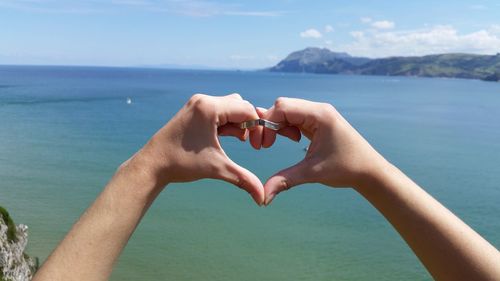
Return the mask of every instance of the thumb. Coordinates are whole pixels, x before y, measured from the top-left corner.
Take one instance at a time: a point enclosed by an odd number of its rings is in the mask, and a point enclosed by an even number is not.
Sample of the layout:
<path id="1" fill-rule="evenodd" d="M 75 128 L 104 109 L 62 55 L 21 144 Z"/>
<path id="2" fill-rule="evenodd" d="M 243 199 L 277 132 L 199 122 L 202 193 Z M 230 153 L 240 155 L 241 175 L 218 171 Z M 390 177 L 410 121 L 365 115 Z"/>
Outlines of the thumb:
<path id="1" fill-rule="evenodd" d="M 225 162 L 222 166 L 223 168 L 219 172 L 219 176 L 218 178 L 225 181 L 233 184 L 248 192 L 259 206 L 263 205 L 265 200 L 264 189 L 262 184 L 258 177 L 254 174 L 246 169 L 240 166 L 228 158 L 227 157 Z"/>
<path id="2" fill-rule="evenodd" d="M 264 205 L 269 205 L 276 195 L 285 190 L 287 190 L 295 186 L 309 182 L 308 176 L 308 172 L 310 168 L 305 159 L 298 163 L 281 171 L 270 177 L 264 185 L 265 195 L 265 200 Z"/>

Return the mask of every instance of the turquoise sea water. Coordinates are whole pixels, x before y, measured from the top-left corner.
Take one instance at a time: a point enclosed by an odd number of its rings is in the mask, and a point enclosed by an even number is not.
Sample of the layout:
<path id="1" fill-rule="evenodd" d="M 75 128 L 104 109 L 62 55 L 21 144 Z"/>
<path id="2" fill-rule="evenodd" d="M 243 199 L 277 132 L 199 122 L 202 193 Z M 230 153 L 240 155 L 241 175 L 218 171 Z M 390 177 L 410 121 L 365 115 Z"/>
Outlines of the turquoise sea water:
<path id="1" fill-rule="evenodd" d="M 17 223 L 28 224 L 30 236 L 29 253 L 43 260 L 102 189 L 120 163 L 128 158 L 196 92 L 218 95 L 237 92 L 257 106 L 269 107 L 278 96 L 298 97 L 332 103 L 379 151 L 496 246 L 500 248 L 500 84 L 465 80 L 313 75 L 287 75 L 258 72 L 191 71 L 75 67 L 24 67 L 2 66 L 0 70 L 0 203 L 10 211 Z M 111 280 L 429 280 L 430 276 L 398 235 L 377 211 L 351 189 L 332 189 L 317 185 L 306 185 L 281 194 L 268 208 L 258 208 L 246 193 L 226 183 L 204 179 L 196 183 L 171 185 L 161 194 L 134 234 L 115 269 Z M 307 142 L 295 143 L 281 138 L 272 149 L 255 151 L 247 143 L 225 138 L 221 141 L 227 153 L 237 162 L 255 172 L 263 181 L 278 170 L 301 159 Z M 125 103 L 129 96 L 133 104 Z"/>

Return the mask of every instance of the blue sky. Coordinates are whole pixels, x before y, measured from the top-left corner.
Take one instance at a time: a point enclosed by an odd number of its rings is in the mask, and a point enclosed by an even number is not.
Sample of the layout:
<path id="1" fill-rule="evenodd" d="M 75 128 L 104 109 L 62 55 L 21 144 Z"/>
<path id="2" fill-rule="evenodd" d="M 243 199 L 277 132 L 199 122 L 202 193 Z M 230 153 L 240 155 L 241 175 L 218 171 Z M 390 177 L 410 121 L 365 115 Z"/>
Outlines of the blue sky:
<path id="1" fill-rule="evenodd" d="M 490 54 L 500 52 L 500 0 L 466 1 L 462 0 L 420 1 L 359 1 L 335 0 L 325 1 L 279 0 L 228 1 L 218 0 L 205 1 L 199 0 L 0 0 L 0 64 L 106 65 L 127 66 L 172 64 L 179 65 L 198 65 L 227 68 L 258 68 L 272 65 L 293 51 L 310 46 L 325 47 L 335 51 L 343 51 L 358 56 L 381 57 L 399 55 L 417 55 L 448 52 L 464 52 Z"/>

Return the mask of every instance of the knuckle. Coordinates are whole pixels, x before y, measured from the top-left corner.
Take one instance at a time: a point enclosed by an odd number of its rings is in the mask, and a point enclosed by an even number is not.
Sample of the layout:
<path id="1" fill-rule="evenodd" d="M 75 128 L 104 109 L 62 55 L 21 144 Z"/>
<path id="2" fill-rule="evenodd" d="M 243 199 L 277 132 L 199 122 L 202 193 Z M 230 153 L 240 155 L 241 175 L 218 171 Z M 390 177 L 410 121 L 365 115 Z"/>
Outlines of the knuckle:
<path id="1" fill-rule="evenodd" d="M 275 102 L 274 104 L 275 108 L 281 108 L 286 104 L 287 100 L 287 98 L 283 97 L 278 97 Z"/>
<path id="2" fill-rule="evenodd" d="M 329 120 L 328 122 L 330 122 L 332 118 L 330 117 L 334 117 L 338 114 L 334 106 L 328 103 L 317 103 L 313 112 L 311 112 L 311 117 L 312 117 L 316 120 L 326 120 L 324 121 Z"/>
<path id="3" fill-rule="evenodd" d="M 256 110 L 254 106 L 248 101 L 247 100 L 243 100 L 243 103 L 246 109 L 250 111 L 254 111 Z"/>
<path id="4" fill-rule="evenodd" d="M 334 106 L 328 103 L 321 103 L 321 109 L 323 113 L 332 113 L 336 112 L 336 110 Z"/>
<path id="5" fill-rule="evenodd" d="M 287 110 L 288 98 L 280 97 L 275 101 L 274 106 L 274 111 L 279 115 L 283 115 Z"/>
<path id="6" fill-rule="evenodd" d="M 206 95 L 199 93 L 197 93 L 193 95 L 188 101 L 188 105 L 193 105 L 199 100 L 205 97 L 206 97 Z"/>
<path id="7" fill-rule="evenodd" d="M 286 191 L 290 189 L 291 188 L 291 184 L 288 179 L 283 179 L 280 181 L 281 189 L 282 191 Z"/>
<path id="8" fill-rule="evenodd" d="M 326 110 L 333 110 L 334 108 L 334 106 L 332 104 L 328 103 L 324 102 L 326 103 L 321 103 L 322 107 Z"/>
<path id="9" fill-rule="evenodd" d="M 188 110 L 192 112 L 198 116 L 203 118 L 212 120 L 212 119 L 216 118 L 217 112 L 216 102 L 213 97 L 206 95 L 201 94 L 197 94 L 190 99 L 186 106 Z"/>
<path id="10" fill-rule="evenodd" d="M 192 102 L 193 101 L 196 101 L 202 98 L 206 97 L 206 95 L 201 93 L 197 93 L 195 94 L 191 97 Z"/>
<path id="11" fill-rule="evenodd" d="M 240 99 L 243 99 L 241 95 L 238 93 L 233 93 L 229 95 L 229 96 Z"/>
<path id="12" fill-rule="evenodd" d="M 202 96 L 193 102 L 192 105 L 195 109 L 203 110 L 214 107 L 213 106 L 213 103 L 211 98 L 205 95 L 202 95 Z"/>

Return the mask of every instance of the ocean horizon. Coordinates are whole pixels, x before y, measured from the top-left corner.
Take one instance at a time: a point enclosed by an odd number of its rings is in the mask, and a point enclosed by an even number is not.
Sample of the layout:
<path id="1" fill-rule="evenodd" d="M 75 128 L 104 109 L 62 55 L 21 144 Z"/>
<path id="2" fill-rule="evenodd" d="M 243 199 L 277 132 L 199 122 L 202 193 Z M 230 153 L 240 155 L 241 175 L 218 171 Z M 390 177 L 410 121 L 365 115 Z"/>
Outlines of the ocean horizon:
<path id="1" fill-rule="evenodd" d="M 286 96 L 331 103 L 377 150 L 495 246 L 500 248 L 500 106 L 500 83 L 461 79 L 317 74 L 291 74 L 246 70 L 200 70 L 128 67 L 62 66 L 0 66 L 0 206 L 7 208 L 16 222 L 29 225 L 28 254 L 43 261 L 108 182 L 118 166 L 136 151 L 183 106 L 194 93 L 224 95 L 237 92 L 256 106 L 270 107 L 278 96 Z M 257 207 L 248 194 L 222 181 L 203 180 L 193 183 L 169 185 L 157 199 L 132 237 L 114 271 L 111 280 L 256 280 L 428 280 L 432 279 L 404 241 L 377 210 L 350 188 L 330 188 L 316 184 L 300 186 L 278 196 L 269 207 Z M 271 149 L 253 150 L 250 145 L 231 138 L 221 138 L 223 148 L 233 160 L 256 174 L 263 182 L 274 173 L 302 159 L 308 143 L 304 138 L 299 144 L 280 137 Z"/>

